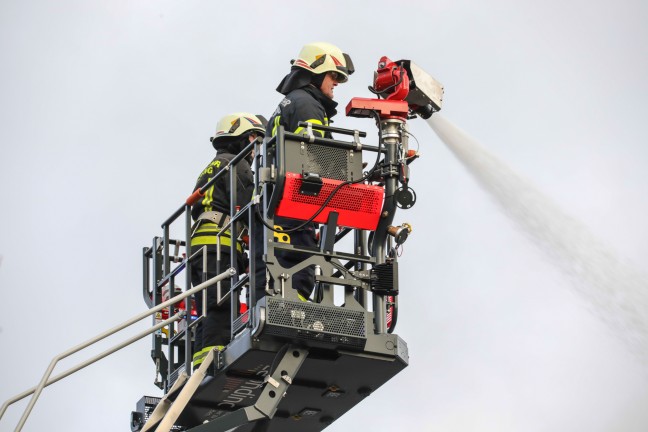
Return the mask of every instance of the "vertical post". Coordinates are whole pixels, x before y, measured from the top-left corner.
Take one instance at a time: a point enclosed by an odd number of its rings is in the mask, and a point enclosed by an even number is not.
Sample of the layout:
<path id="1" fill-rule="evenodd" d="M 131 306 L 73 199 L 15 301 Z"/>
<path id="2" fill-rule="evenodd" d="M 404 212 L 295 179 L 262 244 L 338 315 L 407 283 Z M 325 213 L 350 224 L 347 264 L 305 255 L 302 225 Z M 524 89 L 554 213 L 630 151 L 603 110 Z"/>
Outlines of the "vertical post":
<path id="1" fill-rule="evenodd" d="M 173 333 L 175 322 L 171 322 L 168 326 L 167 346 L 168 366 L 168 373 L 167 377 L 171 377 L 174 371 L 175 367 L 175 359 L 174 344 L 170 341 L 172 341 L 174 335 Z M 168 298 L 170 299 L 175 296 L 175 276 L 171 276 L 168 282 L 168 286 L 169 292 Z M 168 316 L 170 317 L 174 315 L 174 310 L 175 304 L 168 305 Z M 167 272 L 165 275 L 169 273 Z"/>
<path id="2" fill-rule="evenodd" d="M 207 269 L 208 263 L 208 249 L 206 245 L 201 248 L 201 255 L 200 255 L 202 262 L 202 282 L 207 281 L 208 277 Z M 206 305 L 207 303 L 207 289 L 204 289 L 200 294 L 202 297 L 202 307 L 200 312 L 203 319 L 206 317 L 207 311 Z"/>
<path id="3" fill-rule="evenodd" d="M 162 278 L 165 278 L 170 272 L 169 242 L 170 240 L 170 229 L 168 223 L 165 223 L 163 227 L 163 258 L 162 262 L 163 266 L 162 271 Z M 171 344 L 172 332 L 171 333 L 172 324 L 169 324 L 170 329 L 167 338 L 167 358 L 168 362 L 167 367 L 167 374 L 166 391 L 168 391 L 168 381 L 173 371 L 173 365 L 174 361 Z M 169 316 L 172 316 L 172 305 L 169 308 Z M 173 278 L 166 283 L 172 285 L 174 282 Z M 172 289 L 171 285 L 168 289 Z M 160 287 L 162 291 L 164 287 Z M 168 297 L 171 298 L 172 294 Z"/>
<path id="4" fill-rule="evenodd" d="M 237 212 L 238 195 L 237 192 L 238 181 L 237 176 L 237 164 L 231 164 L 229 175 L 230 177 L 230 229 L 230 267 L 238 270 L 237 257 L 237 242 L 238 236 L 237 223 L 233 219 Z M 234 336 L 234 328 L 233 323 L 238 315 L 237 304 L 238 306 L 238 293 L 233 290 L 234 285 L 238 282 L 238 271 L 230 280 L 230 341 Z"/>
<path id="5" fill-rule="evenodd" d="M 274 228 L 274 209 L 270 210 L 270 203 L 277 200 L 273 195 L 278 192 L 275 190 L 276 184 L 276 180 L 285 178 L 284 137 L 284 130 L 283 126 L 279 126 L 276 131 L 274 149 L 274 154 L 271 154 L 271 150 L 268 146 L 266 141 L 264 141 L 264 166 L 270 169 L 273 176 L 273 184 L 270 185 L 266 183 L 264 186 L 263 201 L 263 220 Z M 278 263 L 274 246 L 274 232 L 263 225 L 263 255 L 266 262 L 266 277 L 272 277 L 267 270 L 268 264 L 273 265 Z M 269 263 L 267 261 L 271 256 L 273 261 Z M 281 282 L 274 279 L 274 284 Z M 274 289 L 278 287 L 275 284 Z"/>
<path id="6" fill-rule="evenodd" d="M 163 232 L 164 232 L 163 247 L 164 252 L 163 255 L 163 277 L 169 274 L 170 270 L 169 249 L 169 243 L 170 239 L 169 230 L 169 225 L 165 224 Z"/>
<path id="7" fill-rule="evenodd" d="M 149 259 L 146 253 L 148 248 L 144 247 L 142 253 L 142 265 L 143 265 L 142 269 L 143 281 L 142 280 L 143 286 L 143 293 L 144 299 L 146 303 L 149 308 L 153 306 L 152 301 L 153 301 L 152 294 L 150 299 L 148 295 L 149 291 L 150 278 Z"/>
<path id="8" fill-rule="evenodd" d="M 160 260 L 160 254 L 158 250 L 160 246 L 160 238 L 156 236 L 153 240 L 152 249 L 152 264 L 153 280 L 151 286 L 152 290 L 152 294 L 153 307 L 161 303 L 161 294 L 159 291 L 159 282 L 162 278 L 161 274 L 163 264 Z M 159 332 L 153 334 L 152 343 L 152 348 L 151 355 L 156 363 L 156 367 L 163 367 L 162 336 Z M 168 375 L 164 376 L 165 374 L 161 372 L 160 374 L 162 378 L 161 385 L 163 389 L 166 389 Z M 156 314 L 151 315 L 152 326 L 155 326 L 156 322 Z"/>
<path id="9" fill-rule="evenodd" d="M 250 256 L 249 259 L 249 284 L 248 297 L 249 307 L 248 326 L 253 326 L 255 322 L 255 307 L 258 300 L 256 291 L 257 279 L 257 249 L 262 246 L 256 242 L 258 233 L 257 229 L 262 229 L 261 223 L 256 221 L 256 214 L 258 209 L 259 195 L 261 191 L 259 188 L 259 178 L 260 160 L 264 157 L 265 140 L 259 141 L 260 136 L 255 143 L 253 165 L 254 163 L 254 181 L 253 202 L 248 213 L 248 225 L 249 241 L 248 248 Z"/>
<path id="10" fill-rule="evenodd" d="M 191 309 L 192 311 L 192 302 L 194 297 L 193 295 L 185 298 L 185 306 L 186 310 L 185 321 L 185 373 L 190 376 L 192 367 L 191 363 L 192 355 L 192 335 L 195 329 L 194 325 L 190 328 L 192 320 Z M 191 206 L 187 204 L 185 208 L 185 252 L 187 259 L 185 270 L 185 291 L 191 288 L 191 263 L 189 259 L 192 255 L 191 244 L 191 229 L 192 223 L 191 210 Z"/>
<path id="11" fill-rule="evenodd" d="M 254 322 L 254 311 L 256 303 L 256 248 L 258 247 L 256 243 L 257 227 L 255 217 L 257 206 L 256 202 L 259 191 L 258 187 L 259 181 L 259 177 L 258 170 L 259 166 L 258 161 L 259 153 L 257 150 L 258 147 L 255 142 L 255 149 L 253 163 L 254 177 L 253 181 L 254 186 L 252 199 L 253 201 L 249 209 L 247 217 L 248 221 L 248 231 L 249 273 L 248 305 L 248 327 Z"/>
<path id="12" fill-rule="evenodd" d="M 354 252 L 356 255 L 367 256 L 367 236 L 365 230 L 355 229 L 354 232 Z M 355 293 L 355 297 L 358 302 L 361 306 L 366 308 L 367 298 L 367 294 L 366 290 L 362 289 L 356 289 Z M 367 264 L 358 260 L 355 265 L 355 271 L 361 271 L 366 270 Z"/>
<path id="13" fill-rule="evenodd" d="M 382 143 L 386 150 L 382 168 L 382 174 L 385 184 L 385 200 L 382 213 L 374 237 L 372 245 L 372 254 L 376 259 L 376 264 L 380 264 L 385 263 L 386 259 L 385 247 L 387 235 L 387 227 L 392 224 L 396 208 L 396 204 L 394 196 L 398 186 L 398 147 L 401 141 L 401 128 L 404 122 L 403 120 L 395 119 L 388 119 L 380 121 L 380 126 L 382 129 Z M 375 323 L 375 333 L 386 333 L 386 304 L 384 296 L 373 294 L 373 308 Z"/>

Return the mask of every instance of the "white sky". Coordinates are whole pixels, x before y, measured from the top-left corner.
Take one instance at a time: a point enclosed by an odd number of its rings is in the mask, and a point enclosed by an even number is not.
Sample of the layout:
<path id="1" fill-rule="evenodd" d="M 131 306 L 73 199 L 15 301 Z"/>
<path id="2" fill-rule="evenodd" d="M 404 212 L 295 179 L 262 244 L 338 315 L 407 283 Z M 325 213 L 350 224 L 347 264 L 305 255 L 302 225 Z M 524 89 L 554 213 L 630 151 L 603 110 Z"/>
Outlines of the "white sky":
<path id="1" fill-rule="evenodd" d="M 352 96 L 369 96 L 367 88 L 380 55 L 413 60 L 446 85 L 444 115 L 529 179 L 641 270 L 648 256 L 647 147 L 648 4 L 640 1 L 392 1 L 319 2 L 73 1 L 4 0 L 0 7 L 0 282 L 3 305 L 0 317 L 0 397 L 2 401 L 36 384 L 53 356 L 146 309 L 141 296 L 141 248 L 149 244 L 162 222 L 190 193 L 197 175 L 214 154 L 208 140 L 220 115 L 242 110 L 270 115 L 281 98 L 274 90 L 303 44 L 321 39 L 336 44 L 353 57 L 358 72 L 335 92 L 341 110 Z M 421 120 L 410 123 L 424 156 L 412 166 L 412 185 L 419 197 L 416 207 L 396 217 L 415 226 L 401 261 L 401 312 L 397 332 L 409 343 L 411 367 L 331 426 L 330 431 L 350 430 L 497 431 L 645 431 L 648 424 L 648 371 L 586 307 L 555 268 L 521 235 Z M 142 394 L 157 395 L 147 339 L 45 390 L 24 430 L 111 431 L 128 430 L 129 414 Z M 336 125 L 365 129 L 376 143 L 373 122 L 338 115 Z M 0 431 L 12 431 L 26 402 L 11 407 L 0 423 Z M 58 372 L 90 355 L 63 362 Z M 147 328 L 146 321 L 125 335 Z"/>

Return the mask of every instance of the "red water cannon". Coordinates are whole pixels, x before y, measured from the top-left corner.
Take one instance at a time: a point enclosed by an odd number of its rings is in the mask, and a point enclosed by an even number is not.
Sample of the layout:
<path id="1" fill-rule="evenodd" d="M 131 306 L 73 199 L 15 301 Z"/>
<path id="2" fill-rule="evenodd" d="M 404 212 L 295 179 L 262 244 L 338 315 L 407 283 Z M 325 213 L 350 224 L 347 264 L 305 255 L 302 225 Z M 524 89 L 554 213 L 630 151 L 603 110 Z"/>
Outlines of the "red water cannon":
<path id="1" fill-rule="evenodd" d="M 383 55 L 378 64 L 378 68 L 374 75 L 374 82 L 373 87 L 369 87 L 371 92 L 387 100 L 405 100 L 409 93 L 410 80 L 407 72 L 403 66 L 392 61 L 387 57 Z"/>
<path id="2" fill-rule="evenodd" d="M 366 98 L 353 98 L 346 107 L 347 116 L 367 118 L 377 113 L 381 119 L 399 118 L 404 120 L 418 116 L 426 119 L 441 109 L 444 88 L 441 84 L 410 60 L 401 60 L 394 62 L 384 55 L 379 61 L 377 69 L 374 73 L 374 84 L 368 88 L 373 93 L 378 96 L 378 99 Z"/>

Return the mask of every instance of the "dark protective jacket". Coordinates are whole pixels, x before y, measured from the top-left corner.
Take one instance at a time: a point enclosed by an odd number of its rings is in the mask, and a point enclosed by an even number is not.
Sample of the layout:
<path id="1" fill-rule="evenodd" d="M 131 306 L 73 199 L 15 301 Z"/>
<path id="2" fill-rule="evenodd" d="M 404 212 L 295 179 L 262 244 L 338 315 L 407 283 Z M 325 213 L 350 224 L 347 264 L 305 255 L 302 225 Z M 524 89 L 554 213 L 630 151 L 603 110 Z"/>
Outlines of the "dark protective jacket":
<path id="1" fill-rule="evenodd" d="M 192 217 L 195 221 L 203 212 L 216 211 L 230 215 L 230 176 L 227 172 L 213 184 L 205 193 L 204 197 L 192 206 Z M 244 159 L 237 164 L 237 205 L 242 208 L 251 201 L 254 185 L 253 176 L 249 162 Z M 209 165 L 202 171 L 197 180 L 194 190 L 203 186 L 230 162 L 236 155 L 226 152 L 219 152 Z M 192 236 L 191 246 L 216 245 L 214 233 L 218 232 L 218 228 L 215 224 L 203 221 Z M 229 246 L 229 241 L 225 239 L 230 237 L 221 236 L 221 242 L 222 246 Z"/>
<path id="2" fill-rule="evenodd" d="M 207 289 L 207 315 L 197 328 L 194 343 L 194 361 L 202 361 L 203 348 L 228 345 L 230 339 L 231 325 L 230 304 L 226 301 L 219 306 L 216 285 Z M 192 255 L 207 244 L 207 268 L 203 269 L 203 261 L 200 255 L 196 256 L 191 265 L 191 280 L 194 287 L 205 280 L 216 276 L 219 272 L 217 268 L 216 235 L 221 228 L 214 223 L 203 220 L 194 229 L 191 240 Z M 215 182 L 205 193 L 203 198 L 192 206 L 192 217 L 195 221 L 203 212 L 216 211 L 230 215 L 230 174 L 226 173 Z M 241 208 L 250 202 L 254 186 L 252 173 L 249 162 L 244 159 L 237 164 L 237 177 L 236 181 L 237 203 Z M 229 163 L 235 156 L 231 151 L 219 150 L 215 158 L 199 175 L 194 190 L 203 186 Z M 232 257 L 230 253 L 231 237 L 227 231 L 220 237 L 221 251 L 221 271 L 230 266 Z M 239 272 L 246 268 L 242 245 L 237 243 L 238 252 L 235 258 L 235 264 Z M 203 311 L 203 295 L 196 295 L 196 303 L 199 311 Z M 230 290 L 230 280 L 226 279 L 221 282 L 223 292 Z"/>
<path id="3" fill-rule="evenodd" d="M 304 128 L 297 126 L 300 121 L 308 121 L 314 124 L 320 124 L 328 127 L 332 117 L 337 113 L 337 103 L 323 94 L 320 90 L 311 85 L 293 90 L 286 95 L 277 108 L 270 119 L 266 131 L 266 136 L 270 137 L 275 135 L 279 125 L 282 125 L 286 131 L 291 132 L 298 133 Z M 314 130 L 314 132 L 326 137 L 330 137 L 330 134 Z"/>

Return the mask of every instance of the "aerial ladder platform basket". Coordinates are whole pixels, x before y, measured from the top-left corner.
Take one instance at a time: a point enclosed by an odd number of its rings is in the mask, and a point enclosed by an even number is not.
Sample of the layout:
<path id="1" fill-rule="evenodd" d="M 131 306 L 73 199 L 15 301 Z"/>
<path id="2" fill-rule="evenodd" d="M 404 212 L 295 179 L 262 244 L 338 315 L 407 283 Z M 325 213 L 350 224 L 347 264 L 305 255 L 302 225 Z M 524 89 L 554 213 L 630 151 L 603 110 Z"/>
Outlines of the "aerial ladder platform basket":
<path id="1" fill-rule="evenodd" d="M 346 109 L 348 116 L 375 119 L 378 130 L 378 146 L 364 145 L 365 132 L 301 122 L 301 133 L 289 133 L 280 126 L 272 139 L 254 141 L 194 193 L 162 225 L 163 235 L 154 237 L 151 245 L 143 248 L 143 296 L 149 310 L 55 357 L 37 386 L 5 402 L 0 409 L 0 419 L 12 403 L 33 395 L 15 431 L 20 431 L 44 388 L 148 335 L 152 335 L 151 356 L 155 365 L 155 383 L 164 393 L 163 397 L 143 396 L 130 416 L 131 432 L 158 431 L 223 432 L 227 431 L 310 432 L 324 429 L 405 368 L 408 364 L 407 344 L 393 332 L 398 318 L 398 251 L 412 230 L 410 224 L 394 222 L 397 209 L 411 209 L 417 198 L 409 183 L 409 166 L 419 155 L 409 147 L 407 120 L 418 115 L 426 118 L 441 108 L 443 87 L 408 59 L 395 62 L 382 57 L 371 88 L 378 98 L 353 98 Z M 230 184 L 236 184 L 238 164 L 254 150 L 255 196 L 244 208 L 235 207 L 237 190 L 230 187 L 230 217 L 215 236 L 218 251 L 228 246 L 230 261 L 224 263 L 219 252 L 212 279 L 203 270 L 202 283 L 192 287 L 191 269 L 200 259 L 207 269 L 207 247 L 191 252 L 192 207 L 221 176 L 229 176 Z M 195 296 L 206 296 L 206 289 L 217 289 L 219 303 L 230 305 L 231 341 L 225 348 L 210 350 L 196 371 L 191 368 L 195 330 L 206 315 L 195 308 Z M 56 376 L 51 376 L 58 362 L 147 317 L 152 320 L 152 327 Z M 275 219 L 319 224 L 317 247 L 296 246 L 287 241 L 291 231 L 276 226 Z M 292 275 L 310 266 L 315 270 L 315 286 L 311 298 L 303 299 L 293 287 Z M 250 259 L 247 273 L 237 274 L 237 250 L 245 242 Z M 283 267 L 277 257 L 287 253 L 300 258 L 292 267 Z M 221 234 L 226 233 L 233 241 L 221 246 Z M 222 289 L 221 281 L 230 278 L 229 289 Z M 244 299 L 241 309 L 233 299 Z M 255 280 L 265 272 L 264 281 Z M 344 138 L 334 140 L 333 133 Z"/>
<path id="2" fill-rule="evenodd" d="M 231 341 L 224 350 L 213 349 L 195 372 L 190 367 L 192 333 L 202 318 L 188 314 L 184 326 L 170 326 L 167 332 L 154 335 L 152 354 L 160 377 L 158 384 L 165 392 L 164 398 L 142 397 L 131 417 L 131 431 L 230 431 L 306 432 L 324 429 L 405 368 L 409 362 L 406 342 L 394 333 L 398 308 L 398 250 L 411 231 L 409 224 L 394 225 L 397 208 L 409 209 L 417 199 L 409 184 L 409 165 L 419 154 L 409 149 L 407 119 L 419 115 L 427 117 L 440 109 L 443 87 L 409 60 L 394 62 L 383 56 L 372 88 L 378 99 L 354 98 L 347 107 L 348 116 L 375 118 L 379 132 L 378 146 L 363 145 L 364 132 L 303 123 L 301 133 L 289 133 L 279 126 L 275 138 L 253 142 L 224 169 L 191 196 L 164 225 L 164 237 L 154 238 L 153 246 L 144 250 L 144 297 L 150 307 L 162 300 L 160 293 L 164 285 L 174 286 L 174 280 L 196 259 L 204 259 L 205 251 L 192 258 L 185 248 L 190 238 L 190 208 L 220 175 L 229 175 L 233 185 L 238 161 L 255 149 L 255 198 L 245 208 L 230 208 L 231 219 L 221 231 L 229 230 L 232 238 L 246 238 L 250 256 L 248 273 L 240 276 L 234 271 L 235 241 L 229 246 L 232 263 L 216 262 L 217 272 L 230 266 L 231 286 L 228 292 L 219 292 L 220 302 L 229 302 L 232 314 Z M 318 246 L 313 248 L 291 245 L 274 222 L 276 217 L 320 223 Z M 316 285 L 313 295 L 306 301 L 293 289 L 291 275 L 309 266 L 314 266 Z M 258 262 L 254 253 L 261 250 L 268 280 L 263 297 L 255 289 Z M 184 213 L 186 241 L 170 240 L 169 225 Z M 302 257 L 300 263 L 284 269 L 277 258 L 278 251 Z M 238 309 L 230 299 L 243 297 L 248 308 Z M 346 138 L 333 140 L 332 132 Z M 236 203 L 235 189 L 229 202 Z"/>

